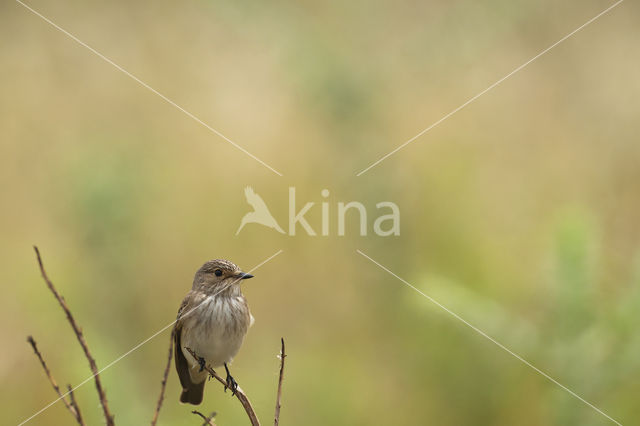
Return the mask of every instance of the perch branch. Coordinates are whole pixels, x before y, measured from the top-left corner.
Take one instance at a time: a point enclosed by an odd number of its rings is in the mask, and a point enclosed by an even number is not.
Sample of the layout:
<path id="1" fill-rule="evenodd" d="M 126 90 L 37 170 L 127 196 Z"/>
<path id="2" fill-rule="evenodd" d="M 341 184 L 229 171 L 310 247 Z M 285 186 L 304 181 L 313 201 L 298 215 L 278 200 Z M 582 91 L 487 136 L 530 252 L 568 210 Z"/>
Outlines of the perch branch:
<path id="1" fill-rule="evenodd" d="M 235 395 L 242 405 L 246 412 L 251 422 L 252 426 L 260 426 L 260 423 L 258 419 L 252 406 L 247 397 L 240 387 L 238 387 L 235 393 Z M 221 383 L 226 386 L 226 381 L 221 377 L 207 364 L 203 367 L 210 375 Z M 186 348 L 193 358 L 198 362 L 199 358 L 195 352 L 190 348 Z"/>
<path id="2" fill-rule="evenodd" d="M 280 415 L 281 403 L 282 385 L 283 381 L 284 367 L 286 354 L 285 353 L 285 347 L 284 338 L 281 338 L 281 351 L 279 356 L 280 360 L 280 368 L 278 384 L 276 401 L 274 421 L 274 426 L 279 426 L 279 421 Z"/>
<path id="3" fill-rule="evenodd" d="M 109 409 L 106 396 L 100 378 L 97 366 L 84 337 L 82 331 L 76 322 L 63 297 L 60 295 L 47 275 L 37 246 L 34 247 L 42 276 L 48 287 L 64 311 L 69 322 L 76 336 L 78 341 L 81 346 L 88 361 L 92 372 L 99 398 L 100 403 L 102 407 L 107 426 L 114 426 L 114 421 Z"/>
<path id="4" fill-rule="evenodd" d="M 82 426 L 86 425 L 85 424 L 83 419 L 78 405 L 74 395 L 72 386 L 69 383 L 67 386 L 68 392 L 70 399 L 70 403 L 76 411 L 77 417 L 76 416 L 78 423 Z"/>
<path id="5" fill-rule="evenodd" d="M 68 402 L 64 397 L 57 383 L 53 377 L 47 365 L 46 364 L 42 355 L 38 349 L 35 341 L 32 336 L 28 336 L 27 339 L 28 343 L 32 346 L 33 350 L 39 361 L 44 370 L 47 377 L 55 391 L 63 402 L 65 406 L 71 413 L 79 424 L 79 425 L 84 426 L 81 415 L 73 397 L 71 397 L 71 402 Z"/>
<path id="6" fill-rule="evenodd" d="M 160 410 L 162 406 L 169 372 L 173 354 L 173 347 L 174 343 L 175 327 L 173 327 L 170 337 L 170 343 L 168 352 L 167 363 L 164 371 L 163 378 L 161 384 L 161 389 L 157 403 L 155 412 L 153 418 L 151 422 L 151 426 L 155 426 L 156 425 Z"/>
<path id="7" fill-rule="evenodd" d="M 191 412 L 196 415 L 201 417 L 204 421 L 203 426 L 216 426 L 212 420 L 214 416 L 215 418 L 216 412 L 212 412 L 212 414 L 207 417 L 208 416 L 204 416 L 200 411 L 194 410 Z"/>

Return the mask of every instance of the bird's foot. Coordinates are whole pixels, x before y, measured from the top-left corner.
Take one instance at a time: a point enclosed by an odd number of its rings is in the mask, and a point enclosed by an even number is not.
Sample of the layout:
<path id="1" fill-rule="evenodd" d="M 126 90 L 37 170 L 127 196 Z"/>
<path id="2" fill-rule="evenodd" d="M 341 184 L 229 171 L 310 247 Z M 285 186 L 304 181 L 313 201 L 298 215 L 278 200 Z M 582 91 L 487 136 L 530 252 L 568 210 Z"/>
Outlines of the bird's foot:
<path id="1" fill-rule="evenodd" d="M 198 362 L 200 367 L 199 372 L 201 372 L 205 369 L 206 365 L 206 362 L 204 358 L 202 357 L 198 357 Z"/>
<path id="2" fill-rule="evenodd" d="M 236 381 L 230 374 L 227 364 L 225 362 L 224 366 L 226 371 L 227 376 L 226 377 L 226 382 L 224 390 L 226 393 L 226 389 L 229 388 L 232 392 L 232 396 L 235 396 L 235 394 L 238 388 L 238 384 Z"/>

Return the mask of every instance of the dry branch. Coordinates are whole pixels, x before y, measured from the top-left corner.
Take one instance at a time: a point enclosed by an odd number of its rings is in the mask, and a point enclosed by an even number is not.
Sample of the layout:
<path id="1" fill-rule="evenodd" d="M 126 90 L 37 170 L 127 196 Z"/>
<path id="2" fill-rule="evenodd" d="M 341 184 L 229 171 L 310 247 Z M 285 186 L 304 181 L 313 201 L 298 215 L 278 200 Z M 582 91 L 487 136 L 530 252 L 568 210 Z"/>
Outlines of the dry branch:
<path id="1" fill-rule="evenodd" d="M 252 426 L 260 426 L 260 423 L 254 409 L 253 408 L 247 397 L 240 387 L 238 386 L 235 395 L 242 405 L 246 412 L 251 422 Z M 215 372 L 209 365 L 205 365 L 204 368 L 211 376 L 217 380 L 226 387 L 226 381 Z M 194 358 L 197 362 L 200 359 L 195 352 L 190 348 L 185 348 Z"/>
<path id="2" fill-rule="evenodd" d="M 215 418 L 216 412 L 212 412 L 209 416 L 205 416 L 200 412 L 196 410 L 193 410 L 192 413 L 204 419 L 204 422 L 202 426 L 216 426 L 212 420 L 214 416 Z"/>
<path id="3" fill-rule="evenodd" d="M 78 423 L 79 425 L 84 426 L 84 425 L 79 409 L 71 392 L 69 392 L 71 401 L 69 403 L 65 398 L 65 394 L 62 393 L 57 383 L 53 377 L 42 355 L 38 349 L 35 341 L 32 336 L 28 336 L 27 340 L 32 347 L 35 354 L 44 370 L 47 377 L 55 391 L 63 402 L 65 406 L 71 413 Z"/>
<path id="4" fill-rule="evenodd" d="M 279 424 L 280 413 L 281 405 L 281 400 L 282 388 L 284 369 L 285 358 L 286 356 L 285 351 L 285 347 L 284 338 L 281 338 L 281 351 L 279 356 L 280 360 L 280 368 L 278 385 L 277 392 L 275 411 L 274 420 L 274 426 L 278 426 Z"/>
<path id="5" fill-rule="evenodd" d="M 42 276 L 50 290 L 64 311 L 69 322 L 76 336 L 78 341 L 81 346 L 88 361 L 93 375 L 100 403 L 102 407 L 107 426 L 113 426 L 114 422 L 113 417 L 110 412 L 105 392 L 102 386 L 97 366 L 84 337 L 82 331 L 76 322 L 63 297 L 60 295 L 47 275 L 37 246 L 34 247 Z"/>
<path id="6" fill-rule="evenodd" d="M 174 338 L 175 332 L 175 327 L 173 327 L 170 337 L 170 343 L 168 352 L 167 363 L 163 374 L 163 378 L 161 384 L 161 389 L 157 403 L 155 412 L 153 418 L 151 422 L 151 426 L 155 426 L 163 403 L 165 391 L 171 364 L 173 353 Z"/>
<path id="7" fill-rule="evenodd" d="M 71 406 L 75 409 L 77 416 L 76 418 L 78 422 L 81 426 L 84 426 L 85 424 L 80 411 L 79 405 L 78 405 L 74 395 L 72 386 L 69 384 L 67 385 L 68 393 L 70 398 L 70 402 Z"/>

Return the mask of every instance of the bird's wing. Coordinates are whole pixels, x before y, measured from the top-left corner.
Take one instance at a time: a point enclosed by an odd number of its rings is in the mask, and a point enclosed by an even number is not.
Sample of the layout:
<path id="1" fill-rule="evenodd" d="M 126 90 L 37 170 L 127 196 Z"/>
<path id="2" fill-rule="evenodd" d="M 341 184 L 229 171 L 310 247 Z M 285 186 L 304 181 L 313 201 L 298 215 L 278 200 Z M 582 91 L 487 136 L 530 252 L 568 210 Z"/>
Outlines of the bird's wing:
<path id="1" fill-rule="evenodd" d="M 188 302 L 186 298 L 182 303 L 178 312 L 177 320 L 174 329 L 174 354 L 176 370 L 178 374 L 183 389 L 187 389 L 191 386 L 191 382 L 188 363 L 182 351 L 181 343 L 182 323 L 180 319 Z"/>
<path id="2" fill-rule="evenodd" d="M 182 302 L 178 311 L 178 316 L 176 320 L 175 330 L 173 338 L 175 348 L 174 353 L 176 361 L 176 370 L 180 379 L 180 383 L 183 388 L 187 389 L 194 384 L 189 373 L 189 364 L 182 350 L 182 329 L 184 325 L 184 318 L 188 315 L 192 315 L 193 310 L 203 301 L 203 294 L 194 294 L 190 291 Z"/>
<path id="3" fill-rule="evenodd" d="M 253 207 L 255 211 L 269 211 L 265 203 L 261 197 L 248 185 L 245 189 L 245 196 L 248 203 Z"/>

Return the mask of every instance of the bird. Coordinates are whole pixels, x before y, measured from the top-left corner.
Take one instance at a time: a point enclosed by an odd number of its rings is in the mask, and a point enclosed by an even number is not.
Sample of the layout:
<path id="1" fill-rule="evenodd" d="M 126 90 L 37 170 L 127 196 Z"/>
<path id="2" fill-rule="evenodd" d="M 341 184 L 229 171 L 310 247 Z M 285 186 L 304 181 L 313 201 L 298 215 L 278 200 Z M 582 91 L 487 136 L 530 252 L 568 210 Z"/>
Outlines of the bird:
<path id="1" fill-rule="evenodd" d="M 205 366 L 213 368 L 224 366 L 226 371 L 226 385 L 235 395 L 238 385 L 231 375 L 228 367 L 239 350 L 246 334 L 254 321 L 247 302 L 241 290 L 241 283 L 254 276 L 244 272 L 236 265 L 228 260 L 214 259 L 206 262 L 195 273 L 192 288 L 181 303 L 176 320 L 174 334 L 174 344 L 175 366 L 182 388 L 179 402 L 198 405 L 203 401 L 204 386 L 208 375 Z M 189 349 L 197 355 L 198 359 L 193 357 Z"/>
<path id="2" fill-rule="evenodd" d="M 241 221 L 241 223 L 236 233 L 236 236 L 247 223 L 257 223 L 268 227 L 274 229 L 283 234 L 286 232 L 282 229 L 271 214 L 264 200 L 249 186 L 247 186 L 244 192 L 247 203 L 252 206 L 254 210 L 244 215 Z"/>

